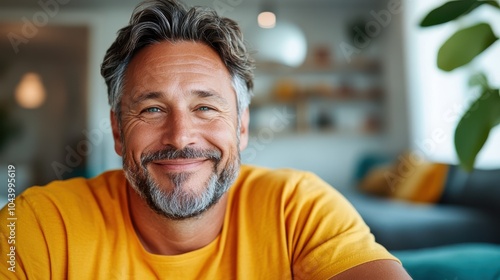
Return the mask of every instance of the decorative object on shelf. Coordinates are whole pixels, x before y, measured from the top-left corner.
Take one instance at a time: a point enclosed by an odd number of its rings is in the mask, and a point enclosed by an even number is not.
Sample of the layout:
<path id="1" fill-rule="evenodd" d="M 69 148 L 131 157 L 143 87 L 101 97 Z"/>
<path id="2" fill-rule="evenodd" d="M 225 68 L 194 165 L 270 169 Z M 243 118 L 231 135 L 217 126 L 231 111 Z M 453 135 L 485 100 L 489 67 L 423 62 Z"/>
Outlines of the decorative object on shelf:
<path id="1" fill-rule="evenodd" d="M 333 130 L 335 127 L 335 123 L 333 118 L 329 112 L 329 110 L 325 108 L 321 108 L 318 114 L 316 119 L 316 123 L 317 127 L 321 130 Z"/>
<path id="2" fill-rule="evenodd" d="M 500 124 L 500 90 L 491 86 L 483 72 L 471 77 L 469 85 L 481 88 L 481 94 L 465 113 L 457 125 L 455 132 L 455 148 L 462 167 L 470 172 L 473 168 L 476 157 L 488 138 L 489 132 L 496 126 Z M 449 38 L 445 42 L 438 51 L 437 60 L 438 68 L 445 71 L 451 71 L 467 64 L 496 42 L 498 38 L 488 23 L 481 22 L 457 31 Z M 421 27 L 434 26 L 452 21 L 468 14 L 484 4 L 492 8 L 500 9 L 498 2 L 494 1 L 461 0 L 463 1 L 449 1 L 433 10 L 426 15 L 420 24 Z"/>
<path id="3" fill-rule="evenodd" d="M 299 94 L 299 86 L 291 79 L 281 79 L 276 82 L 274 86 L 273 93 L 275 100 L 284 102 L 297 100 L 296 99 Z"/>
<path id="4" fill-rule="evenodd" d="M 363 131 L 367 133 L 379 133 L 382 129 L 382 121 L 379 115 L 375 113 L 368 113 L 366 117 L 363 128 Z"/>
<path id="5" fill-rule="evenodd" d="M 313 59 L 315 67 L 323 68 L 327 68 L 332 66 L 333 62 L 333 60 L 330 48 L 328 45 L 319 45 L 315 47 L 314 47 L 312 51 L 313 55 Z"/>

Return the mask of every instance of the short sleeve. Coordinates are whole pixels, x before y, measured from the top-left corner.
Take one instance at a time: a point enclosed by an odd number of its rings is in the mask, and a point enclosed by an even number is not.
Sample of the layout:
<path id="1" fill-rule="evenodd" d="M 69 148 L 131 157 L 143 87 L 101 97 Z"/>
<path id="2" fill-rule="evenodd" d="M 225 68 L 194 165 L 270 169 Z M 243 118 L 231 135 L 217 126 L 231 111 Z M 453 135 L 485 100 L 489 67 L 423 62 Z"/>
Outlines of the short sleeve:
<path id="1" fill-rule="evenodd" d="M 297 183 L 295 187 L 289 195 L 285 213 L 290 245 L 293 252 L 293 269 L 294 279 L 328 279 L 348 269 L 369 261 L 384 259 L 398 260 L 394 257 L 382 246 L 376 242 L 368 227 L 354 208 L 339 192 L 316 176 L 310 173 L 306 173 Z"/>
<path id="2" fill-rule="evenodd" d="M 14 256 L 9 256 L 8 262 L 3 260 L 0 263 L 0 275 L 2 279 L 46 279 L 53 278 L 58 275 L 50 271 L 51 261 L 56 261 L 57 258 L 50 254 L 50 249 L 46 243 L 50 241 L 60 244 L 64 244 L 65 240 L 61 235 L 54 231 L 44 231 L 39 218 L 39 214 L 44 213 L 44 216 L 52 216 L 52 218 L 57 219 L 50 210 L 50 203 L 44 203 L 43 199 L 37 200 L 37 204 L 44 204 L 46 207 L 36 207 L 30 200 L 30 194 L 37 196 L 33 190 L 39 187 L 33 187 L 33 189 L 26 190 L 23 194 L 16 198 L 13 213 L 7 204 L 0 212 L 0 219 L 9 223 L 11 227 L 2 226 L 0 230 L 0 251 L 3 258 L 9 254 Z M 57 224 L 49 219 L 45 222 L 52 224 Z"/>

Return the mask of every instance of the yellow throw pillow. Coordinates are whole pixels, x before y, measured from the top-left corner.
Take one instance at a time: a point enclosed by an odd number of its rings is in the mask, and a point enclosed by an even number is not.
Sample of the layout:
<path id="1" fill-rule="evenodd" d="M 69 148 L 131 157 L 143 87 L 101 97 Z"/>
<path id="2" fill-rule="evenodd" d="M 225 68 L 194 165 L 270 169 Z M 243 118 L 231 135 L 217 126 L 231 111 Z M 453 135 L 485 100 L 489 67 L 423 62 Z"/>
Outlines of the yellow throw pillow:
<path id="1" fill-rule="evenodd" d="M 411 161 L 410 154 L 406 154 L 399 157 L 397 162 L 392 166 L 386 166 L 375 168 L 364 178 L 360 184 L 360 189 L 369 193 L 391 198 L 424 203 L 435 203 L 439 201 L 443 192 L 448 171 L 448 165 L 446 164 L 421 161 Z"/>

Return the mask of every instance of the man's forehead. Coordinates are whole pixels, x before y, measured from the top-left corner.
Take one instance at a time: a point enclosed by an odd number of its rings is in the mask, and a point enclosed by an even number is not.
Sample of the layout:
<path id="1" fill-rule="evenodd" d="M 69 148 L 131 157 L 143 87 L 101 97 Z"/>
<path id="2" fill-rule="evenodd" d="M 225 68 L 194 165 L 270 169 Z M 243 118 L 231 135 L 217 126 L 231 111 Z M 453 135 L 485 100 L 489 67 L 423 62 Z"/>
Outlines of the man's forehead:
<path id="1" fill-rule="evenodd" d="M 186 41 L 173 43 L 167 42 L 163 42 L 148 46 L 139 51 L 134 57 L 127 68 L 125 75 L 125 91 L 128 92 L 127 96 L 136 98 L 152 92 L 160 92 L 174 90 L 175 88 L 184 90 L 186 94 L 194 92 L 207 92 L 218 93 L 213 96 L 219 96 L 224 92 L 229 91 L 233 96 L 235 93 L 231 81 L 231 76 L 217 53 L 210 47 L 202 43 L 190 42 Z"/>
<path id="2" fill-rule="evenodd" d="M 126 70 L 125 75 L 125 84 L 127 85 L 139 83 L 144 84 L 158 83 L 163 83 L 167 77 L 171 81 L 186 78 L 182 74 L 190 75 L 191 81 L 194 77 L 207 80 L 216 80 L 220 82 L 225 81 L 231 85 L 231 77 L 226 67 L 215 50 L 205 44 L 191 41 L 184 41 L 172 43 L 166 41 L 147 46 L 142 49 L 133 57 Z"/>
<path id="3" fill-rule="evenodd" d="M 210 72 L 229 75 L 227 68 L 216 51 L 203 43 L 187 41 L 174 42 L 174 43 L 165 41 L 147 46 L 142 49 L 134 56 L 127 69 L 127 72 L 148 69 L 145 74 L 149 74 L 167 72 L 170 70 L 181 71 L 186 71 L 203 74 L 203 73 Z"/>

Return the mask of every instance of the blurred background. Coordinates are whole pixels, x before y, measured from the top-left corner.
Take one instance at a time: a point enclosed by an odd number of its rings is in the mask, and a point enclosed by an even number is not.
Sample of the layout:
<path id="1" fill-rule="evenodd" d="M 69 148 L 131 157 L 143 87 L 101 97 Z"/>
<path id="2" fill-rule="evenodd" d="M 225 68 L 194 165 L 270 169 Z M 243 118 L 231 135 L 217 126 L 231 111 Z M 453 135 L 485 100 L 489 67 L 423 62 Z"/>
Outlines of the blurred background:
<path id="1" fill-rule="evenodd" d="M 238 22 L 258 63 L 255 75 L 255 95 L 251 105 L 251 134 L 249 146 L 242 154 L 243 163 L 273 167 L 287 167 L 312 171 L 345 194 L 355 187 L 367 158 L 395 158 L 408 150 L 426 161 L 454 164 L 458 163 L 453 141 L 453 134 L 458 121 L 478 93 L 468 88 L 468 77 L 479 69 L 486 73 L 491 85 L 500 86 L 500 46 L 496 43 L 470 64 L 450 72 L 439 70 L 436 65 L 437 50 L 457 29 L 471 23 L 485 20 L 490 23 L 496 34 L 500 34 L 500 20 L 497 11 L 484 4 L 468 16 L 446 24 L 424 29 L 418 25 L 426 14 L 445 1 L 347 0 L 215 0 L 205 1 L 185 0 L 187 4 L 213 7 L 221 14 Z M 93 177 L 108 169 L 121 168 L 121 160 L 115 153 L 110 129 L 106 87 L 99 71 L 104 54 L 115 38 L 118 30 L 127 24 L 137 0 L 1 0 L 0 5 L 0 157 L 1 182 L 7 181 L 7 165 L 12 164 L 16 166 L 17 192 L 33 185 L 44 185 L 53 180 L 80 176 Z M 478 169 L 500 169 L 500 131 L 497 125 L 475 161 Z M 365 200 L 355 204 L 370 224 L 368 213 L 377 207 L 364 209 Z M 448 218 L 432 214 L 435 223 L 444 223 Z M 6 197 L 6 187 L 1 188 L 2 199 Z M 399 213 L 401 208 L 390 208 L 391 213 Z M 411 247 L 393 244 L 396 249 Z"/>
<path id="2" fill-rule="evenodd" d="M 239 23 L 258 62 L 251 120 L 252 136 L 248 149 L 241 154 L 245 163 L 275 167 L 290 167 L 313 171 L 337 188 L 350 187 L 355 169 L 361 158 L 371 153 L 396 154 L 409 150 L 417 150 L 431 160 L 454 163 L 456 159 L 452 141 L 453 131 L 459 118 L 470 101 L 466 76 L 476 65 L 447 74 L 437 69 L 435 61 L 438 47 L 456 28 L 457 23 L 425 30 L 417 25 L 427 12 L 438 5 L 437 1 L 339 0 L 260 0 L 185 1 L 190 5 L 206 5 Z M 78 176 L 95 176 L 103 171 L 121 166 L 121 161 L 115 154 L 109 127 L 106 87 L 98 71 L 105 52 L 115 38 L 117 30 L 126 25 L 133 9 L 139 1 L 27 0 L 5 0 L 0 3 L 0 74 L 2 133 L 0 143 L 1 167 L 13 162 L 18 170 L 18 188 L 45 184 L 53 180 Z M 500 148 L 491 146 L 500 139 L 497 128 L 479 157 L 478 166 L 492 167 L 500 165 Z M 498 58 L 499 49 L 497 45 L 488 50 L 481 59 L 486 61 Z M 485 6 L 475 11 L 474 18 L 493 17 Z M 494 84 L 499 84 L 498 68 L 489 72 Z"/>

